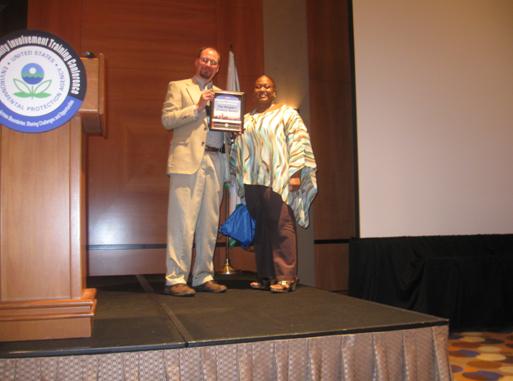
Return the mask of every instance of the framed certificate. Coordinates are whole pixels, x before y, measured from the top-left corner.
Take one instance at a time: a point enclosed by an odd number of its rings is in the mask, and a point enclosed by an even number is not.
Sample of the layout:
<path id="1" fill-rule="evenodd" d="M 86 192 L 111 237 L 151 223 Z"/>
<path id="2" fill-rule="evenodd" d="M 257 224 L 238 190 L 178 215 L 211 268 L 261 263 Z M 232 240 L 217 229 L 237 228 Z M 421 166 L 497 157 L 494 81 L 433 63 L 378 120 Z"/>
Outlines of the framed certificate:
<path id="1" fill-rule="evenodd" d="M 210 124 L 210 129 L 217 131 L 227 131 L 240 132 L 243 127 L 244 103 L 244 92 L 222 91 L 216 91 L 214 94 L 214 98 L 211 103 Z"/>

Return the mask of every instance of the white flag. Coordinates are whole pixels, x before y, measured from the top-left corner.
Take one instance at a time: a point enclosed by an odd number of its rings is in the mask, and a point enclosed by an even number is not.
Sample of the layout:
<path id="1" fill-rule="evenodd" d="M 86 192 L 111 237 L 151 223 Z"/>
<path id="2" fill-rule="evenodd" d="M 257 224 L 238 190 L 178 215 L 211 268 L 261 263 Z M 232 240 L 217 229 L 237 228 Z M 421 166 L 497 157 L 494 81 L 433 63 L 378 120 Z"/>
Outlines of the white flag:
<path id="1" fill-rule="evenodd" d="M 230 49 L 229 54 L 228 69 L 227 74 L 227 78 L 226 89 L 229 91 L 240 91 L 240 87 L 239 82 L 238 75 L 235 62 L 235 58 L 233 53 Z"/>
<path id="2" fill-rule="evenodd" d="M 229 53 L 228 68 L 227 75 L 226 90 L 231 91 L 240 91 L 240 87 L 239 82 L 238 75 L 235 62 L 235 58 L 233 53 L 230 49 Z M 235 180 L 231 179 L 229 186 L 229 196 L 228 213 L 230 214 L 235 210 L 237 203 L 238 205 L 241 201 L 237 194 Z"/>

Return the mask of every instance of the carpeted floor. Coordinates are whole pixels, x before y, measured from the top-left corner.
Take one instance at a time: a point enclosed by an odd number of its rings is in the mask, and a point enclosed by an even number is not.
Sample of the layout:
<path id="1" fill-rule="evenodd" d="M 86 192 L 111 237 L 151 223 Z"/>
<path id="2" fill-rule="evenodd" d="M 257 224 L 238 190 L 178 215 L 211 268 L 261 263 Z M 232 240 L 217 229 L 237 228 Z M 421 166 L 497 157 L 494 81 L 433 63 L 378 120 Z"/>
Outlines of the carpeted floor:
<path id="1" fill-rule="evenodd" d="M 456 332 L 451 334 L 449 338 L 449 358 L 453 374 L 454 381 L 472 380 L 513 381 L 513 329 L 510 329 L 499 332 Z"/>

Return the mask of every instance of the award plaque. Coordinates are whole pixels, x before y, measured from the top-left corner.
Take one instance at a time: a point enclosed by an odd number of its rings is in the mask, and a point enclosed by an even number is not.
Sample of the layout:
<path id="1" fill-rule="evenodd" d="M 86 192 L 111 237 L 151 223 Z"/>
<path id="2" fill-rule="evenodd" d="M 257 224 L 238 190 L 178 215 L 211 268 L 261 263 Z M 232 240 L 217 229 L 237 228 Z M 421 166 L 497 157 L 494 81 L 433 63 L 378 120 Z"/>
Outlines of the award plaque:
<path id="1" fill-rule="evenodd" d="M 224 91 L 216 91 L 214 94 L 214 98 L 211 104 L 210 125 L 210 129 L 216 131 L 227 131 L 238 132 L 242 131 L 243 126 L 244 104 L 244 92 Z"/>

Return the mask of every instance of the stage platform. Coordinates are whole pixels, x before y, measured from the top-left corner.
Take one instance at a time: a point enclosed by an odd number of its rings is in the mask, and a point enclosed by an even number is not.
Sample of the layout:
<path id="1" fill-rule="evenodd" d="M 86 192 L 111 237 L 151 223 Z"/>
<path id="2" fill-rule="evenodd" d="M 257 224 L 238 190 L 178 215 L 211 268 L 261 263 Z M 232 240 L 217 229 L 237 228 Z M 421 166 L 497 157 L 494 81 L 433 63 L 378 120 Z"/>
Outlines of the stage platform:
<path id="1" fill-rule="evenodd" d="M 193 298 L 180 298 L 163 295 L 163 277 L 151 276 L 100 277 L 90 279 L 88 286 L 98 289 L 98 305 L 91 338 L 0 343 L 0 380 L 66 380 L 70 379 L 103 380 L 302 380 L 451 380 L 447 354 L 448 321 L 439 318 L 304 286 L 292 293 L 279 294 L 249 289 L 250 275 L 244 274 L 235 278 L 225 277 L 219 280 L 231 288 L 224 294 L 197 293 Z"/>

